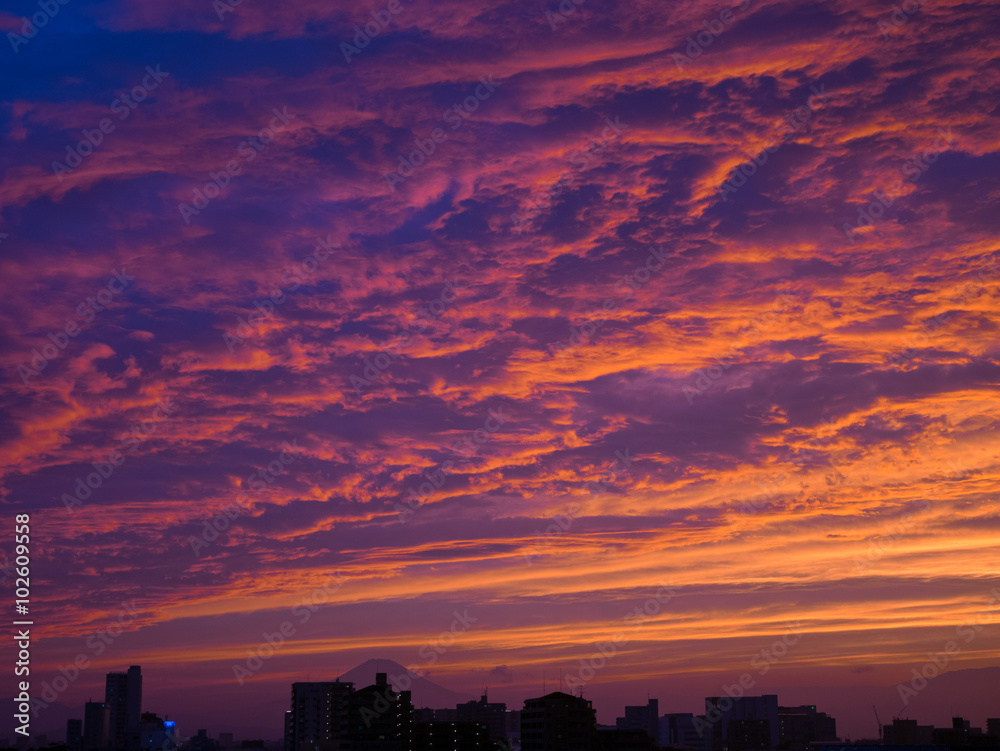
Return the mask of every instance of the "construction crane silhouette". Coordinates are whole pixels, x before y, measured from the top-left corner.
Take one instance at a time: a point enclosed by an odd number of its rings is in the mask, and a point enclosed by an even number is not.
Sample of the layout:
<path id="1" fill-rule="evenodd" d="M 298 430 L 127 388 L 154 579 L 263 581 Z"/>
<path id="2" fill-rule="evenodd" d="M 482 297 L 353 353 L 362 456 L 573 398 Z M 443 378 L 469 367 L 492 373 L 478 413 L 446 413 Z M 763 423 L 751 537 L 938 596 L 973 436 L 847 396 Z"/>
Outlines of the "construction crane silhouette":
<path id="1" fill-rule="evenodd" d="M 873 703 L 873 709 L 877 723 L 878 727 L 879 737 L 880 743 L 883 739 L 883 725 L 879 719 L 877 712 L 877 709 Z"/>

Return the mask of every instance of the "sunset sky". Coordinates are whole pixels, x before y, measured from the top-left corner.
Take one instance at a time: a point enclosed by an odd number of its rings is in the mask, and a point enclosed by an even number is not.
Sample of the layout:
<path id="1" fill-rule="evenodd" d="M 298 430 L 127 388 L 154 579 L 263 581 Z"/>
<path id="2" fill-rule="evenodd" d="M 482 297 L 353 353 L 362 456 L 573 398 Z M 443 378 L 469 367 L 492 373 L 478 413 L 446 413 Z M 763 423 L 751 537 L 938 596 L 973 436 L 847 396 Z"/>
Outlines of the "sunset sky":
<path id="1" fill-rule="evenodd" d="M 513 708 L 590 664 L 598 644 L 628 635 L 583 688 L 603 722 L 652 695 L 664 711 L 695 711 L 749 671 L 755 692 L 832 711 L 849 734 L 876 733 L 866 690 L 879 691 L 879 712 L 945 723 L 954 711 L 981 725 L 988 714 L 968 697 L 996 690 L 1000 665 L 1000 346 L 1000 5 L 946 0 L 793 2 L 375 0 L 371 2 L 155 0 L 14 1 L 0 15 L 0 220 L 3 554 L 11 556 L 14 514 L 32 514 L 33 682 L 50 681 L 81 653 L 91 664 L 57 699 L 73 717 L 103 692 L 104 672 L 143 665 L 145 709 L 170 714 L 186 734 L 198 727 L 278 738 L 291 681 L 331 679 L 373 656 L 394 660 L 470 697 L 483 689 Z M 907 706 L 898 690 L 954 639 L 944 672 L 967 671 L 947 708 L 927 702 L 941 676 Z M 233 671 L 286 621 L 295 632 L 242 684 Z M 132 599 L 124 634 L 93 647 Z M 449 645 L 433 649 L 459 613 L 469 619 Z"/>

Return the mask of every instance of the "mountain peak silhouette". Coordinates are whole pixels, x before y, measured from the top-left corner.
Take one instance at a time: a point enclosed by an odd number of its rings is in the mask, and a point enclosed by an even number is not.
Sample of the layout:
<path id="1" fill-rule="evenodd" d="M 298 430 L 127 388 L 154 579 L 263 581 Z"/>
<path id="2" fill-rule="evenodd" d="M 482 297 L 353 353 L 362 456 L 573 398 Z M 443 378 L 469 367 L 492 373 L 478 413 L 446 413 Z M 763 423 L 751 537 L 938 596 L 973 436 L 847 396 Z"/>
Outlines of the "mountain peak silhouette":
<path id="1" fill-rule="evenodd" d="M 408 670 L 402 665 L 390 659 L 370 659 L 339 676 L 340 680 L 354 682 L 356 690 L 375 683 L 376 673 L 386 673 L 389 681 L 397 691 L 403 689 L 398 680 L 405 675 L 409 677 L 411 684 L 408 689 L 411 693 L 414 708 L 454 709 L 457 704 L 473 700 L 477 697 L 453 691 Z"/>

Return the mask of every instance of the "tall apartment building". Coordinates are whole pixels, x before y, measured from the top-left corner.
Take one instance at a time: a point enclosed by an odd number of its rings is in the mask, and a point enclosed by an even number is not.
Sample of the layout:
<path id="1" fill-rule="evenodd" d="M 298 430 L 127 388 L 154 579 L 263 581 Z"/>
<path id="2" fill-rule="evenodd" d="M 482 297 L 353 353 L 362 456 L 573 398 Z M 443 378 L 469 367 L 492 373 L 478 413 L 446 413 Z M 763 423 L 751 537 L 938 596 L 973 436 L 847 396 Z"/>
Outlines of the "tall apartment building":
<path id="1" fill-rule="evenodd" d="M 388 682 L 386 673 L 376 673 L 376 683 L 352 692 L 349 699 L 349 720 L 352 751 L 410 751 L 412 743 L 412 727 L 413 709 L 410 691 L 396 692 Z"/>
<path id="2" fill-rule="evenodd" d="M 83 751 L 105 751 L 109 748 L 110 728 L 110 710 L 104 702 L 87 702 L 85 706 L 83 734 L 83 741 L 82 745 Z"/>
<path id="3" fill-rule="evenodd" d="M 142 687 L 141 667 L 133 665 L 124 673 L 110 672 L 106 677 L 105 705 L 109 708 L 109 747 L 116 751 L 137 751 L 141 747 L 140 726 Z"/>
<path id="4" fill-rule="evenodd" d="M 66 742 L 67 751 L 82 751 L 83 735 L 83 721 L 79 719 L 67 719 Z"/>
<path id="5" fill-rule="evenodd" d="M 285 751 L 345 751 L 351 748 L 349 741 L 349 703 L 354 684 L 349 682 L 334 681 L 330 682 L 300 682 L 292 684 L 291 709 L 286 714 Z"/>

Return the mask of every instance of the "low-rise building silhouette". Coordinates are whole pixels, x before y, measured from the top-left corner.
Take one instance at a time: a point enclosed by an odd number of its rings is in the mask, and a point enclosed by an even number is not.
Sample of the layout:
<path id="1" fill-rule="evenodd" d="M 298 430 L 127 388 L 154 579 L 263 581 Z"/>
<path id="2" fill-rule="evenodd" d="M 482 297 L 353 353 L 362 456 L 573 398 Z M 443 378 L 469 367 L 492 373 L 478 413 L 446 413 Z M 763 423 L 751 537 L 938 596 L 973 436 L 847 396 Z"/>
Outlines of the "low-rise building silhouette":
<path id="1" fill-rule="evenodd" d="M 779 736 L 779 748 L 788 751 L 806 751 L 813 742 L 834 742 L 838 740 L 836 729 L 836 720 L 825 713 L 816 711 L 816 705 L 804 705 L 796 707 L 778 707 Z"/>
<path id="2" fill-rule="evenodd" d="M 596 727 L 596 714 L 590 701 L 561 692 L 554 692 L 541 697 L 526 700 L 521 715 L 521 751 L 593 751 Z"/>
<path id="3" fill-rule="evenodd" d="M 171 751 L 176 748 L 175 722 L 162 719 L 156 714 L 147 712 L 142 714 L 140 718 L 140 746 L 145 751 Z M 193 749 L 199 748 L 193 738 L 189 747 Z"/>
<path id="4" fill-rule="evenodd" d="M 755 749 L 777 749 L 779 744 L 778 704 L 776 695 L 725 697 L 714 696 L 705 698 L 706 713 L 701 725 L 696 721 L 696 728 L 702 730 L 705 740 L 705 751 L 749 751 Z"/>
<path id="5" fill-rule="evenodd" d="M 495 743 L 489 739 L 488 731 L 481 724 L 474 722 L 430 722 L 414 724 L 413 730 L 412 751 L 493 751 L 496 747 Z"/>
<path id="6" fill-rule="evenodd" d="M 647 705 L 629 706 L 625 707 L 624 717 L 616 718 L 616 728 L 624 730 L 642 730 L 654 741 L 658 740 L 659 732 L 659 711 L 657 699 L 648 699 Z"/>
<path id="7" fill-rule="evenodd" d="M 694 751 L 701 751 L 705 746 L 705 741 L 703 735 L 699 733 L 695 723 L 696 718 L 702 726 L 706 725 L 704 716 L 696 716 L 692 713 L 669 713 L 661 716 L 659 723 L 659 742 L 661 746 Z"/>
<path id="8" fill-rule="evenodd" d="M 489 702 L 485 692 L 479 700 L 456 705 L 456 718 L 459 723 L 475 723 L 481 726 L 486 730 L 491 741 L 505 740 L 507 736 L 507 715 L 505 703 Z"/>

